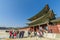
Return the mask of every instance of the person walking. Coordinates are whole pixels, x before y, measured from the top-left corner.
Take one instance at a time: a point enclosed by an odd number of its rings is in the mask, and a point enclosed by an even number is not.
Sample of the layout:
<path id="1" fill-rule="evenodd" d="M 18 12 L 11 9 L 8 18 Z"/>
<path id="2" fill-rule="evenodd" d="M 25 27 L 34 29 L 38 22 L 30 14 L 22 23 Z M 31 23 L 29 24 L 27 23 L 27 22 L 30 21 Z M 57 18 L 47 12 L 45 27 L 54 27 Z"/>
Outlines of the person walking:
<path id="1" fill-rule="evenodd" d="M 21 38 L 21 31 L 19 31 L 19 38 Z"/>
<path id="2" fill-rule="evenodd" d="M 23 39 L 24 35 L 24 31 L 21 31 L 21 36 Z"/>
<path id="3" fill-rule="evenodd" d="M 17 31 L 17 38 L 19 38 L 19 31 Z"/>
<path id="4" fill-rule="evenodd" d="M 31 32 L 29 30 L 28 33 L 28 38 L 30 36 Z"/>
<path id="5" fill-rule="evenodd" d="M 10 34 L 9 38 L 12 38 L 13 34 L 12 35 L 12 30 L 10 30 L 9 33 Z"/>
<path id="6" fill-rule="evenodd" d="M 24 36 L 25 31 L 24 33 L 24 31 L 20 31 L 19 36 L 19 38 L 23 38 Z"/>
<path id="7" fill-rule="evenodd" d="M 13 34 L 14 38 L 16 38 L 17 34 L 15 30 Z"/>

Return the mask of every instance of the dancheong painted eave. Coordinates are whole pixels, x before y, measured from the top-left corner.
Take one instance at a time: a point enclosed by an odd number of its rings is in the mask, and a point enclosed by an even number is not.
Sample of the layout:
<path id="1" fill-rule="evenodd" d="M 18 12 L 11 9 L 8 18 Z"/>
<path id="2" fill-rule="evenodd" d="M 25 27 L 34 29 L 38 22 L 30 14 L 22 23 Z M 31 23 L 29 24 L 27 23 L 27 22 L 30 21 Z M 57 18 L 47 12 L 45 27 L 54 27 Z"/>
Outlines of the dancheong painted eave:
<path id="1" fill-rule="evenodd" d="M 29 25 L 34 25 L 39 24 L 46 23 L 46 21 L 49 21 L 50 19 L 50 21 L 54 19 L 55 19 L 55 15 L 53 11 L 54 10 L 50 10 L 50 8 L 45 14 L 45 12 L 41 14 L 44 14 L 40 17 L 34 20 L 27 23 Z"/>
<path id="2" fill-rule="evenodd" d="M 56 18 L 56 19 L 50 21 L 50 22 L 55 23 L 60 23 L 60 18 Z M 46 22 L 36 24 L 34 25 L 29 25 L 32 26 L 41 25 L 49 23 L 47 22 L 49 21 L 44 21 Z"/>
<path id="3" fill-rule="evenodd" d="M 37 19 L 27 23 L 30 24 L 37 21 L 42 19 L 43 18 L 47 16 L 50 16 L 51 14 L 52 12 L 53 14 L 52 10 L 49 10 L 46 14 L 38 18 Z"/>

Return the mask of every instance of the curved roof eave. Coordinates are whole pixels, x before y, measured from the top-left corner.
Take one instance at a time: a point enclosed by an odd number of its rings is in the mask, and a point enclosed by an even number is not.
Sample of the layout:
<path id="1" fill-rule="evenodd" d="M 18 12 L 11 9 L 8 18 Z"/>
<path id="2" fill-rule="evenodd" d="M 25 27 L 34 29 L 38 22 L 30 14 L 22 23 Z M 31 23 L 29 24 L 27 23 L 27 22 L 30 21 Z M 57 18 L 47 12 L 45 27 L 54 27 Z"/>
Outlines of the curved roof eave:
<path id="1" fill-rule="evenodd" d="M 50 8 L 49 7 L 47 4 L 41 11 L 34 16 L 28 19 L 29 20 L 31 21 L 37 19 L 35 18 L 40 17 L 41 14 L 43 14 L 43 12 L 48 12 Z"/>

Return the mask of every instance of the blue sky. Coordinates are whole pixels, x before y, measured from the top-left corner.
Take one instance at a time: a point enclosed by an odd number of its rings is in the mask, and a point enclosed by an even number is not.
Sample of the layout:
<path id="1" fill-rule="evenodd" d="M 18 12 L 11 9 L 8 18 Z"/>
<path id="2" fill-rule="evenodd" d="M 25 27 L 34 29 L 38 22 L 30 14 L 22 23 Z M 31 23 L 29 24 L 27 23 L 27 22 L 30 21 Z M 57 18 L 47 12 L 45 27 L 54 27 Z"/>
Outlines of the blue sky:
<path id="1" fill-rule="evenodd" d="M 56 15 L 56 17 L 60 17 L 60 0 L 0 0 L 0 27 L 4 27 L 2 26 L 9 27 L 23 27 L 27 25 L 25 24 L 29 21 L 27 19 L 33 16 L 43 9 L 43 8 L 47 3 L 52 10 L 53 10 Z"/>

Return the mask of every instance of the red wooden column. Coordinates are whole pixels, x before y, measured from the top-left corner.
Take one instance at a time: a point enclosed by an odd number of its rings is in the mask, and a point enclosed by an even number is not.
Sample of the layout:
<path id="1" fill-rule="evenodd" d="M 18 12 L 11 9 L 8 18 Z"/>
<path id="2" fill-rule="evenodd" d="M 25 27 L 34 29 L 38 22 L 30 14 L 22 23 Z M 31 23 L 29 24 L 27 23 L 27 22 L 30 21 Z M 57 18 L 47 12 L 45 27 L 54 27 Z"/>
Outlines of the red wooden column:
<path id="1" fill-rule="evenodd" d="M 34 26 L 31 26 L 29 30 L 32 32 L 34 31 Z"/>
<path id="2" fill-rule="evenodd" d="M 36 28 L 36 32 L 40 31 L 39 30 L 39 25 L 37 25 Z"/>

